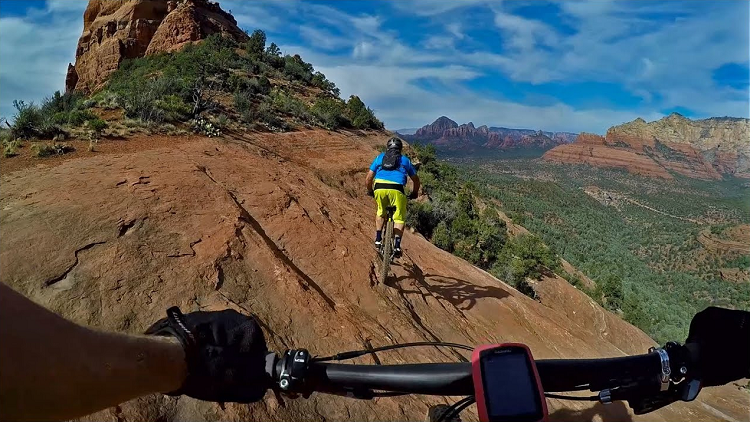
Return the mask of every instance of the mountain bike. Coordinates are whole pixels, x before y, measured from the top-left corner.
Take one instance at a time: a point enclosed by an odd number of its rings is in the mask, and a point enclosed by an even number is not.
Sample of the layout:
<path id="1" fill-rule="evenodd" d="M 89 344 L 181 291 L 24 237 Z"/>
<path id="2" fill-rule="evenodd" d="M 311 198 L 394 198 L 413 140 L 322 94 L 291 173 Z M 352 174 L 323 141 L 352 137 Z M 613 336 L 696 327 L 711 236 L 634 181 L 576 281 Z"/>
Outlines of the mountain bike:
<path id="1" fill-rule="evenodd" d="M 280 356 L 272 352 L 267 355 L 265 369 L 270 389 L 291 398 L 308 397 L 315 392 L 368 400 L 378 397 L 391 397 L 411 394 L 466 397 L 447 408 L 442 406 L 435 412 L 431 409 L 429 417 L 441 422 L 455 419 L 461 411 L 474 403 L 476 394 L 471 362 L 385 365 L 366 365 L 331 363 L 394 349 L 422 346 L 458 348 L 468 350 L 474 349 L 466 345 L 440 342 L 420 342 L 393 345 L 364 350 L 346 352 L 326 357 L 314 357 L 305 349 L 286 350 Z M 701 391 L 699 352 L 698 344 L 669 342 L 662 348 L 651 348 L 647 354 L 613 358 L 562 360 L 534 360 L 544 397 L 564 400 L 595 401 L 606 404 L 616 401 L 626 401 L 637 415 L 651 412 L 677 401 L 693 401 Z M 559 395 L 554 392 L 579 392 L 585 390 L 599 393 L 595 395 Z"/>
<path id="2" fill-rule="evenodd" d="M 384 227 L 385 231 L 384 236 L 383 234 L 381 245 L 378 252 L 381 259 L 379 278 L 381 283 L 385 283 L 390 270 L 390 265 L 394 258 L 394 222 L 393 217 L 396 207 L 392 206 L 385 207 L 386 212 L 385 223 Z"/>

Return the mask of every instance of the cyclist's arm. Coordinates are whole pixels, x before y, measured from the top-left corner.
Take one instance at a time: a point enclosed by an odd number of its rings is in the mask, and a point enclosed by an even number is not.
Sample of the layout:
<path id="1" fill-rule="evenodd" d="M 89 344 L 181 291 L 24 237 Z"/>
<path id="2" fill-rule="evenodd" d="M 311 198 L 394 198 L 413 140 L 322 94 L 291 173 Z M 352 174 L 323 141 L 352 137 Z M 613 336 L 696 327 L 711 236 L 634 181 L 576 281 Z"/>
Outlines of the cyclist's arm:
<path id="1" fill-rule="evenodd" d="M 412 191 L 418 194 L 421 184 L 420 180 L 417 174 L 415 173 L 414 175 L 410 176 L 411 179 L 413 184 Z"/>
<path id="2" fill-rule="evenodd" d="M 367 192 L 371 192 L 373 190 L 374 186 L 374 182 L 375 172 L 371 170 L 370 170 L 366 176 L 365 185 Z"/>
<path id="3" fill-rule="evenodd" d="M 66 420 L 92 413 L 149 393 L 174 391 L 180 388 L 187 374 L 183 348 L 174 338 L 135 336 L 94 331 L 71 322 L 37 305 L 0 282 L 0 420 Z"/>

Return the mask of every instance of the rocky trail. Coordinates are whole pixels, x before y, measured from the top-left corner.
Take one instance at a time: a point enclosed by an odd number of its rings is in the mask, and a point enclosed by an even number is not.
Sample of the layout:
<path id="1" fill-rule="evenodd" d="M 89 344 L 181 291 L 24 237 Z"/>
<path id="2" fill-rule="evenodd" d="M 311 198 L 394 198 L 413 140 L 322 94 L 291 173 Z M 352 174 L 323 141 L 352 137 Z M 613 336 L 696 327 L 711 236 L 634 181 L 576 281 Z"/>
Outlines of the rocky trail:
<path id="1" fill-rule="evenodd" d="M 386 284 L 377 281 L 371 242 L 374 205 L 361 189 L 362 178 L 384 135 L 380 133 L 338 133 L 316 130 L 281 134 L 233 133 L 222 139 L 182 138 L 150 148 L 93 154 L 2 172 L 0 198 L 0 280 L 39 303 L 79 323 L 103 329 L 139 333 L 164 314 L 165 308 L 177 304 L 185 311 L 232 308 L 259 315 L 272 350 L 302 346 L 319 355 L 404 342 L 437 340 L 475 345 L 509 340 L 527 343 L 537 358 L 588 358 L 643 353 L 654 343 L 643 333 L 606 310 L 560 278 L 548 277 L 535 284 L 541 301 L 532 300 L 487 273 L 435 247 L 417 234 L 405 234 L 405 255 Z M 84 420 L 136 421 L 291 420 L 314 421 L 359 420 L 423 420 L 429 405 L 455 401 L 441 397 L 411 396 L 364 401 L 321 395 L 279 402 L 270 394 L 256 405 L 213 404 L 182 397 L 148 396 L 93 415 Z M 697 402 L 677 404 L 642 417 L 634 417 L 621 403 L 607 406 L 549 400 L 552 420 L 748 420 L 749 394 L 733 386 L 705 390 Z M 376 364 L 455 361 L 467 356 L 446 349 L 414 348 L 359 358 L 354 362 Z M 464 420 L 476 420 L 475 414 L 467 412 Z"/>

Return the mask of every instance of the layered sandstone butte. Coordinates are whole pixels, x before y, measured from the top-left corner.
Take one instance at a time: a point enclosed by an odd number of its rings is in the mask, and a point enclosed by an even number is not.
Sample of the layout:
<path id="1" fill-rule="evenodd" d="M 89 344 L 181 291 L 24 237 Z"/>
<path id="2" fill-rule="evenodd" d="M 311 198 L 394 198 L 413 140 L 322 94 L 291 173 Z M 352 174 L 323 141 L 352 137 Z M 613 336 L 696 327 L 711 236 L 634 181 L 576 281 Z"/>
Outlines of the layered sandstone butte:
<path id="1" fill-rule="evenodd" d="M 558 145 L 572 142 L 576 135 L 571 133 L 563 132 L 547 132 L 525 129 L 514 129 L 498 127 L 489 127 L 485 125 L 477 127 L 471 122 L 460 125 L 443 115 L 434 122 L 419 129 L 412 135 L 401 135 L 408 140 L 432 144 L 444 150 L 450 151 L 473 152 L 485 152 L 489 150 L 504 150 L 520 148 L 534 148 L 546 150 Z"/>
<path id="2" fill-rule="evenodd" d="M 671 179 L 673 174 L 702 179 L 719 179 L 727 175 L 750 178 L 750 119 L 740 118 L 711 118 L 700 120 L 691 120 L 673 112 L 667 117 L 648 123 L 640 118 L 628 123 L 610 128 L 605 137 L 582 133 L 574 143 L 553 148 L 544 155 L 545 160 L 558 162 L 622 168 L 637 174 Z"/>
<path id="3" fill-rule="evenodd" d="M 174 51 L 188 44 L 218 33 L 243 41 L 248 37 L 237 25 L 236 20 L 228 13 L 222 10 L 217 3 L 205 0 L 90 0 L 84 15 L 84 29 L 78 43 L 75 66 L 70 65 L 66 79 L 66 91 L 77 90 L 88 93 L 100 88 L 125 59 L 141 57 L 158 53 Z"/>

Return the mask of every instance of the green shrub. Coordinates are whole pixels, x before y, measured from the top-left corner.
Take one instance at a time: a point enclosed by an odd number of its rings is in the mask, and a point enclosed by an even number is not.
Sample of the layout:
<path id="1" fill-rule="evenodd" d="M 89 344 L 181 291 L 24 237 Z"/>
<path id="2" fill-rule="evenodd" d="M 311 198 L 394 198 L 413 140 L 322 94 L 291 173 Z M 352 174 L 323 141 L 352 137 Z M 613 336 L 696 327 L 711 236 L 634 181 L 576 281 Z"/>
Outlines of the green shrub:
<path id="1" fill-rule="evenodd" d="M 162 121 L 173 122 L 183 121 L 189 118 L 192 112 L 192 107 L 189 105 L 178 95 L 170 94 L 171 95 L 166 95 L 159 99 L 155 100 L 154 105 L 155 109 L 158 110 L 157 114 L 164 120 Z"/>
<path id="2" fill-rule="evenodd" d="M 41 112 L 45 115 L 53 115 L 60 112 L 67 113 L 82 108 L 84 97 L 81 93 L 75 92 L 67 92 L 63 94 L 59 91 L 57 91 L 50 97 L 46 97 L 42 103 Z"/>
<path id="3" fill-rule="evenodd" d="M 617 276 L 613 275 L 609 275 L 597 281 L 597 286 L 594 293 L 596 297 L 600 297 L 603 299 L 602 303 L 604 307 L 612 311 L 619 310 L 623 308 L 625 296 L 621 279 Z"/>
<path id="4" fill-rule="evenodd" d="M 74 127 L 80 126 L 87 122 L 98 118 L 95 114 L 88 110 L 71 110 L 67 115 L 67 123 Z"/>
<path id="5" fill-rule="evenodd" d="M 444 250 L 449 252 L 453 252 L 453 246 L 454 242 L 451 233 L 446 223 L 442 220 L 435 228 L 432 234 L 431 240 L 435 245 Z"/>
<path id="6" fill-rule="evenodd" d="M 252 94 L 248 91 L 238 91 L 234 93 L 233 99 L 234 101 L 234 106 L 237 112 L 241 114 L 248 112 L 251 108 L 253 104 L 252 98 Z"/>
<path id="7" fill-rule="evenodd" d="M 111 91 L 107 90 L 103 90 L 93 96 L 81 104 L 85 108 L 89 108 L 95 106 L 97 106 L 107 110 L 115 109 L 119 107 L 119 99 L 117 94 Z"/>
<path id="8" fill-rule="evenodd" d="M 228 84 L 229 89 L 235 92 L 245 92 L 251 95 L 267 95 L 271 92 L 272 86 L 268 78 L 264 76 L 257 78 L 250 78 L 234 74 L 229 77 Z"/>
<path id="9" fill-rule="evenodd" d="M 346 105 L 346 111 L 348 119 L 351 121 L 352 126 L 358 129 L 374 129 L 381 130 L 384 128 L 383 123 L 376 118 L 373 111 L 365 106 L 365 105 L 358 96 L 352 95 Z"/>
<path id="10" fill-rule="evenodd" d="M 309 84 L 313 78 L 313 67 L 311 64 L 304 62 L 299 55 L 290 56 L 289 54 L 284 57 L 284 63 L 283 74 L 291 81 L 301 81 Z"/>
<path id="11" fill-rule="evenodd" d="M 303 121 L 311 121 L 312 117 L 308 108 L 304 103 L 282 90 L 276 89 L 271 92 L 271 100 L 274 108 L 281 112 L 298 118 Z"/>
<path id="12" fill-rule="evenodd" d="M 250 82 L 250 78 L 246 76 L 234 73 L 228 77 L 227 82 L 227 88 L 235 92 L 240 91 L 244 91 L 248 90 Z"/>
<path id="13" fill-rule="evenodd" d="M 10 133 L 12 138 L 25 139 L 32 139 L 36 138 L 41 139 L 48 138 L 52 138 L 64 132 L 58 125 L 54 123 L 52 116 L 45 115 L 38 106 L 32 103 L 27 104 L 23 101 L 14 100 L 13 104 L 17 111 L 14 118 Z"/>
<path id="14" fill-rule="evenodd" d="M 272 86 L 268 78 L 264 76 L 262 76 L 258 78 L 258 84 L 257 93 L 264 95 L 268 95 L 271 92 Z"/>
<path id="15" fill-rule="evenodd" d="M 331 94 L 337 98 L 340 94 L 340 90 L 336 87 L 334 83 L 328 80 L 323 73 L 319 72 L 315 72 L 312 77 L 311 81 L 311 85 Z"/>
<path id="16" fill-rule="evenodd" d="M 92 130 L 97 137 L 101 135 L 101 134 L 108 126 L 107 122 L 99 118 L 95 118 L 97 119 L 90 120 L 88 123 L 89 128 Z"/>
<path id="17" fill-rule="evenodd" d="M 43 123 L 44 117 L 39 108 L 32 103 L 27 104 L 23 101 L 15 100 L 13 104 L 17 111 L 16 115 L 14 117 L 12 127 L 11 126 L 12 138 L 30 139 L 39 135 L 39 130 Z"/>
<path id="18" fill-rule="evenodd" d="M 345 115 L 345 106 L 342 101 L 327 97 L 322 97 L 315 102 L 311 108 L 312 115 L 320 121 L 322 126 L 330 130 L 335 130 L 348 124 Z"/>
<path id="19" fill-rule="evenodd" d="M 215 120 L 214 122 L 217 127 L 221 130 L 223 130 L 227 128 L 229 124 L 229 119 L 227 115 L 222 113 L 222 114 L 218 115 Z"/>
<path id="20" fill-rule="evenodd" d="M 2 144 L 3 148 L 3 156 L 7 158 L 12 157 L 18 155 L 17 149 L 21 146 L 20 141 L 16 140 L 3 140 Z"/>
<path id="21" fill-rule="evenodd" d="M 266 34 L 261 30 L 255 30 L 250 36 L 248 40 L 245 45 L 245 48 L 249 55 L 253 58 L 259 59 L 263 57 L 265 50 L 266 38 Z"/>
<path id="22" fill-rule="evenodd" d="M 242 121 L 246 123 L 255 125 L 275 131 L 283 131 L 288 129 L 285 123 L 275 113 L 273 105 L 268 101 L 263 100 L 256 108 L 249 110 L 242 114 Z"/>
<path id="23" fill-rule="evenodd" d="M 737 268 L 743 270 L 750 269 L 750 255 L 743 255 L 738 257 L 727 262 L 727 266 L 731 268 Z"/>
<path id="24" fill-rule="evenodd" d="M 71 152 L 75 151 L 75 148 L 66 144 L 56 143 L 49 144 L 36 144 L 32 146 L 32 151 L 35 156 L 40 158 L 47 157 L 55 155 L 62 155 Z"/>
<path id="25" fill-rule="evenodd" d="M 441 220 L 439 220 L 431 202 L 419 202 L 413 201 L 409 203 L 407 210 L 406 224 L 428 238 L 433 238 L 433 244 L 434 242 L 434 231 Z M 441 246 L 442 249 L 448 250 L 448 249 Z M 445 222 L 443 220 L 444 226 L 446 226 Z"/>

